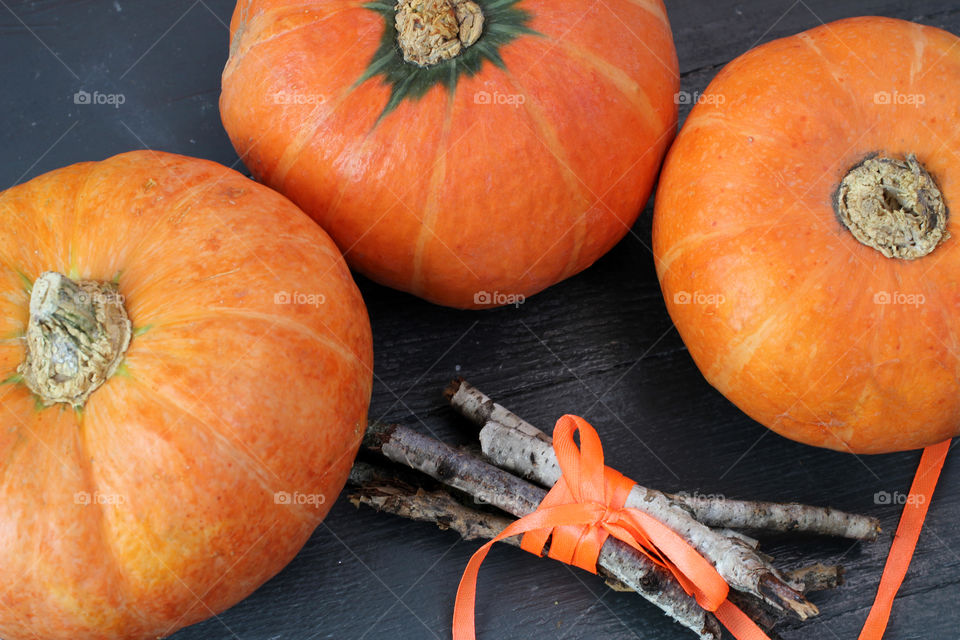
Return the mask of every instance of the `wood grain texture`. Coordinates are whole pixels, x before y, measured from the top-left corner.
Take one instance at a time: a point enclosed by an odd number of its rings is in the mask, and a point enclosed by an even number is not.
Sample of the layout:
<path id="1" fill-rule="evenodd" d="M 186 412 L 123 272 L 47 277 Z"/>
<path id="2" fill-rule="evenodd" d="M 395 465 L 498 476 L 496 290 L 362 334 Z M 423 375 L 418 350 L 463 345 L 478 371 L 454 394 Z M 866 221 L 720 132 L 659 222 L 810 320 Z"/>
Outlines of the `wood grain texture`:
<path id="1" fill-rule="evenodd" d="M 794 500 L 872 514 L 880 518 L 885 530 L 876 544 L 784 537 L 764 541 L 764 547 L 789 566 L 806 557 L 847 565 L 846 585 L 812 597 L 823 613 L 818 621 L 781 630 L 785 640 L 855 638 L 869 608 L 899 514 L 898 504 L 875 504 L 876 492 L 907 492 L 919 452 L 859 458 L 792 443 L 753 423 L 704 382 L 671 325 L 661 298 L 650 252 L 650 206 L 627 238 L 588 271 L 521 304 L 489 312 L 460 312 L 440 308 L 360 280 L 374 327 L 377 375 L 370 415 L 415 426 L 455 444 L 469 440 L 472 430 L 447 407 L 439 394 L 450 378 L 461 374 L 543 429 L 566 411 L 583 415 L 600 431 L 609 463 L 639 481 L 662 489 L 768 500 Z M 239 163 L 221 127 L 216 107 L 232 0 L 143 2 L 42 1 L 9 1 L 0 11 L 0 76 L 3 80 L 4 127 L 0 128 L 0 188 L 74 161 L 96 159 L 143 146 L 213 159 L 228 165 Z M 176 634 L 176 640 L 449 639 L 454 593 L 464 566 L 477 545 L 434 527 L 355 508 L 342 498 L 294 562 L 255 594 L 225 614 Z M 689 636 L 635 595 L 611 592 L 596 578 L 505 546 L 492 553 L 481 571 L 477 623 L 481 638 L 683 640 Z M 677 0 L 668 3 L 686 92 L 701 91 L 721 66 L 755 44 L 849 15 L 875 14 L 915 20 L 960 33 L 960 10 L 946 0 L 742 0 Z M 960 464 L 949 458 L 914 561 L 895 606 L 887 639 L 957 638 L 960 548 Z M 121 107 L 73 104 L 73 94 L 80 89 L 125 94 Z"/>

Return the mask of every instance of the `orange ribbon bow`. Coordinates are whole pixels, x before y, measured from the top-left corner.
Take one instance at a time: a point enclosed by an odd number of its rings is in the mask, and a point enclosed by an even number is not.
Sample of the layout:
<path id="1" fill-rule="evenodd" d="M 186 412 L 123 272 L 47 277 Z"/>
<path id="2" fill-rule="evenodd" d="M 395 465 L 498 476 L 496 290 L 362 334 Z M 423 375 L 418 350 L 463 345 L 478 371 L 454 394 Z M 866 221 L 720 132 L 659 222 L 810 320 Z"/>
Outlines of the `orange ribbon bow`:
<path id="1" fill-rule="evenodd" d="M 623 506 L 635 482 L 603 464 L 602 446 L 594 428 L 579 416 L 565 415 L 557 421 L 554 432 L 554 450 L 563 475 L 534 512 L 512 523 L 496 537 L 481 547 L 469 561 L 458 588 L 453 621 L 453 640 L 475 640 L 474 620 L 477 578 L 480 566 L 494 543 L 522 533 L 521 548 L 539 556 L 550 540 L 549 557 L 594 573 L 602 545 L 610 535 L 627 544 L 670 572 L 689 595 L 693 595 L 700 606 L 709 611 L 739 640 L 769 640 L 768 636 L 745 614 L 727 599 L 729 587 L 713 566 L 678 534 L 645 512 Z M 949 445 L 949 441 L 926 449 L 910 494 L 923 497 L 908 500 L 884 573 L 876 601 L 859 640 L 879 640 L 883 635 L 894 595 L 906 572 L 935 485 Z M 578 449 L 573 438 L 579 430 L 583 449 Z"/>
<path id="2" fill-rule="evenodd" d="M 522 549 L 540 556 L 549 538 L 550 544 L 549 557 L 595 573 L 600 549 L 609 535 L 624 542 L 672 573 L 687 592 L 695 597 L 700 606 L 712 612 L 740 640 L 769 640 L 756 624 L 726 598 L 730 588 L 713 566 L 679 535 L 645 512 L 623 506 L 635 482 L 604 465 L 602 447 L 597 433 L 589 423 L 577 416 L 565 415 L 557 421 L 554 432 L 554 448 L 563 476 L 546 496 L 536 511 L 514 522 L 476 552 L 469 562 L 459 585 L 453 623 L 453 640 L 475 640 L 474 613 L 477 577 L 480 566 L 494 542 L 523 533 Z M 583 450 L 577 448 L 572 436 L 579 430 Z"/>

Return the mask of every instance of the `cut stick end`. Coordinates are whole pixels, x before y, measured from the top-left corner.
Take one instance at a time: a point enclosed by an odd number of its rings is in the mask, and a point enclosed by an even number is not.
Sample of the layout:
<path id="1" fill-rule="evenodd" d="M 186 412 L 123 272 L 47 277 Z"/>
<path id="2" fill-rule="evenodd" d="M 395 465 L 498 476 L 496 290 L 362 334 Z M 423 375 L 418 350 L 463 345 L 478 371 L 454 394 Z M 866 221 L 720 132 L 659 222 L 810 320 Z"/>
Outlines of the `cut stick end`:
<path id="1" fill-rule="evenodd" d="M 444 392 L 444 396 L 454 410 L 476 426 L 481 427 L 490 419 L 497 406 L 490 398 L 471 385 L 462 378 L 457 378 L 450 383 Z"/>
<path id="2" fill-rule="evenodd" d="M 379 451 L 385 442 L 389 441 L 397 427 L 395 424 L 386 424 L 373 422 L 369 424 L 362 440 L 362 447 L 372 451 Z"/>
<path id="3" fill-rule="evenodd" d="M 764 594 L 778 605 L 791 612 L 802 621 L 819 614 L 819 609 L 812 603 L 807 600 L 804 595 L 787 584 L 776 575 L 769 573 L 762 576 L 760 580 L 760 587 L 768 593 Z"/>
<path id="4" fill-rule="evenodd" d="M 463 377 L 457 377 L 450 382 L 444 390 L 442 394 L 445 400 L 449 403 L 465 381 Z"/>
<path id="5" fill-rule="evenodd" d="M 380 477 L 380 473 L 378 469 L 372 465 L 357 461 L 352 467 L 347 482 L 350 486 L 359 486 L 372 481 Z"/>
<path id="6" fill-rule="evenodd" d="M 843 584 L 845 569 L 840 565 L 825 565 L 821 563 L 817 563 L 786 572 L 785 576 L 794 587 L 806 594 L 812 592 L 833 589 Z"/>

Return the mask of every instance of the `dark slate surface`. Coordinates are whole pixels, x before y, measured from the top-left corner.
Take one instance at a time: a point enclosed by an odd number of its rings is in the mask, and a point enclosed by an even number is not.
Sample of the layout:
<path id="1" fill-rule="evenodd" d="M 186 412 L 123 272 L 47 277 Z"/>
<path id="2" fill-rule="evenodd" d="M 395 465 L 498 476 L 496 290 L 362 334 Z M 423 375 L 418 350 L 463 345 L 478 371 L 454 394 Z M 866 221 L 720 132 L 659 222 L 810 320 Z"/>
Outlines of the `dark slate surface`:
<path id="1" fill-rule="evenodd" d="M 787 538 L 768 540 L 765 548 L 789 565 L 804 554 L 848 566 L 848 583 L 838 591 L 814 596 L 823 613 L 817 622 L 784 628 L 784 638 L 854 639 L 867 613 L 900 507 L 874 503 L 876 491 L 906 491 L 919 455 L 911 453 L 861 458 L 810 448 L 776 436 L 744 416 L 702 380 L 665 312 L 649 251 L 650 207 L 630 235 L 590 270 L 516 307 L 487 312 L 460 312 L 439 308 L 361 280 L 373 323 L 377 358 L 371 418 L 405 422 L 457 443 L 466 439 L 462 423 L 444 406 L 438 392 L 452 376 L 463 375 L 533 421 L 548 426 L 565 411 L 586 415 L 602 433 L 611 465 L 652 486 L 745 498 L 806 501 L 880 516 L 886 532 L 878 544 Z M 0 189 L 66 164 L 145 147 L 199 156 L 241 168 L 217 117 L 220 73 L 226 58 L 231 0 L 36 0 L 0 0 L 0 105 Z M 455 534 L 354 508 L 342 498 L 294 562 L 255 594 L 221 616 L 174 635 L 179 640 L 283 640 L 379 638 L 396 639 L 449 638 L 454 592 L 462 570 L 477 544 L 461 542 Z M 638 597 L 607 590 L 597 578 L 502 547 L 484 565 L 477 619 L 482 638 L 683 639 L 690 637 Z M 787 0 L 676 0 L 669 5 L 686 91 L 702 90 L 721 66 L 755 44 L 849 15 L 879 14 L 915 20 L 960 33 L 960 8 L 948 1 Z M 960 464 L 949 460 L 910 573 L 900 591 L 887 639 L 958 638 Z M 74 93 L 81 90 L 124 95 L 123 105 L 75 105 Z"/>

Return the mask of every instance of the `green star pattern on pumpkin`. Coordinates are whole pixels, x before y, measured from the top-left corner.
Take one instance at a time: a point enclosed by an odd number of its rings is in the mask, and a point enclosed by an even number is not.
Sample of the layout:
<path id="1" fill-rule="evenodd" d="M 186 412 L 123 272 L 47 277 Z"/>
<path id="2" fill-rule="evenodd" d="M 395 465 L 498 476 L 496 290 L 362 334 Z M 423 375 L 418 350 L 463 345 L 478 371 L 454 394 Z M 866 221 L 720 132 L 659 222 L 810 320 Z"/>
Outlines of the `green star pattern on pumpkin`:
<path id="1" fill-rule="evenodd" d="M 459 55 L 429 67 L 422 67 L 405 61 L 397 41 L 394 4 L 389 2 L 370 2 L 362 6 L 380 14 L 384 19 L 385 27 L 381 42 L 367 69 L 354 85 L 354 87 L 380 75 L 391 88 L 390 97 L 379 117 L 378 123 L 405 99 L 415 100 L 424 96 L 430 89 L 439 84 L 445 85 L 452 94 L 455 90 L 460 75 L 472 76 L 480 72 L 484 63 L 488 61 L 502 69 L 506 67 L 499 53 L 500 48 L 523 35 L 541 35 L 528 27 L 531 17 L 530 13 L 517 7 L 522 0 L 473 0 L 480 6 L 484 16 L 483 32 L 478 40 Z"/>

